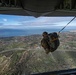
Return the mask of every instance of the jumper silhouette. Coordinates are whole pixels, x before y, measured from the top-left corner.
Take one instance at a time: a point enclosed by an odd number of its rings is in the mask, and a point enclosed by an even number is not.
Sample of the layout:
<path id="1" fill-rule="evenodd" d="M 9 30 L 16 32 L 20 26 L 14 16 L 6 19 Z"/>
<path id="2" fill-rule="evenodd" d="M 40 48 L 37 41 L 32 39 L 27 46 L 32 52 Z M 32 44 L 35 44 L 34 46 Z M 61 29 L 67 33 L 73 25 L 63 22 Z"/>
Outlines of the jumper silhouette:
<path id="1" fill-rule="evenodd" d="M 42 40 L 41 41 L 41 45 L 44 49 L 47 55 L 49 52 L 54 52 L 58 47 L 60 45 L 59 38 L 58 34 L 55 32 L 47 34 L 49 33 L 47 32 L 43 32 L 42 36 L 43 36 Z"/>

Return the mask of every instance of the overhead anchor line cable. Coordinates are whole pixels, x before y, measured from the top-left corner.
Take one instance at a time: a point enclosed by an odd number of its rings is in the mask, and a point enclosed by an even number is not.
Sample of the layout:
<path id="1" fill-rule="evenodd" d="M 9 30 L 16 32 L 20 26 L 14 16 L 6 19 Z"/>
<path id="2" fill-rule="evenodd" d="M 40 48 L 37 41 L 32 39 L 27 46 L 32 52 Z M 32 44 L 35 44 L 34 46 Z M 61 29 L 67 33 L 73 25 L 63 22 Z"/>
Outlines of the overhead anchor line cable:
<path id="1" fill-rule="evenodd" d="M 71 21 L 67 23 L 67 25 L 63 27 L 58 33 L 59 33 L 66 28 L 66 26 L 67 26 L 76 18 L 74 17 Z"/>

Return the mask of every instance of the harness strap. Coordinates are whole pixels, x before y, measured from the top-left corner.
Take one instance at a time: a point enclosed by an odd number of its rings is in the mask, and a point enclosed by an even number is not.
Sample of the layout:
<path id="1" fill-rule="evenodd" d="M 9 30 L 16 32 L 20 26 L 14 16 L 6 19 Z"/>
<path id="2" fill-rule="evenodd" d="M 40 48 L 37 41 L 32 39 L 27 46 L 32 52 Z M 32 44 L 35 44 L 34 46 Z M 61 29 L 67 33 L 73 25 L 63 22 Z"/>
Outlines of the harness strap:
<path id="1" fill-rule="evenodd" d="M 55 41 L 58 40 L 58 38 L 54 38 L 50 41 L 53 42 Z"/>

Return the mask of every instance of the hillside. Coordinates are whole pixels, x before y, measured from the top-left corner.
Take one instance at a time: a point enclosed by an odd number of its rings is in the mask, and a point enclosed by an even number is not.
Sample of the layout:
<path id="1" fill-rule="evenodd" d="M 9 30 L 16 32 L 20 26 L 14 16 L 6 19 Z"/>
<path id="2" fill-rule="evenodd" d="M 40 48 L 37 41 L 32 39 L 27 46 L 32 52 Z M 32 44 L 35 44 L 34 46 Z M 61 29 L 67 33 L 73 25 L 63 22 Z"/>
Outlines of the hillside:
<path id="1" fill-rule="evenodd" d="M 42 49 L 40 42 L 42 38 L 42 36 L 40 35 L 32 35 L 28 36 L 12 37 L 4 37 L 2 38 L 1 36 L 0 41 L 0 75 L 22 75 L 24 74 L 29 75 L 29 74 L 42 72 L 53 71 L 67 69 L 76 68 L 76 63 L 75 65 L 76 61 L 76 33 L 74 32 L 63 32 L 65 33 L 61 33 L 60 36 L 60 45 L 58 49 L 55 52 L 51 53 L 47 54 L 49 55 L 45 54 L 45 52 L 43 48 Z"/>

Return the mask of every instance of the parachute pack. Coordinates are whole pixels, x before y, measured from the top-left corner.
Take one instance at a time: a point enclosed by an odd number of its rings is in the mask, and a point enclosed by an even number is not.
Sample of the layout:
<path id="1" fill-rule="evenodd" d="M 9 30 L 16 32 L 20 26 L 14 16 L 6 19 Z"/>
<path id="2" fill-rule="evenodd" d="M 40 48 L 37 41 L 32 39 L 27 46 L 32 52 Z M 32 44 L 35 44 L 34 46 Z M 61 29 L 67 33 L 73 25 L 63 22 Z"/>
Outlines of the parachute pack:
<path id="1" fill-rule="evenodd" d="M 60 44 L 59 39 L 59 35 L 55 32 L 48 34 L 50 43 L 50 45 L 49 43 L 50 47 L 54 48 L 53 49 L 54 52 L 58 47 Z"/>

